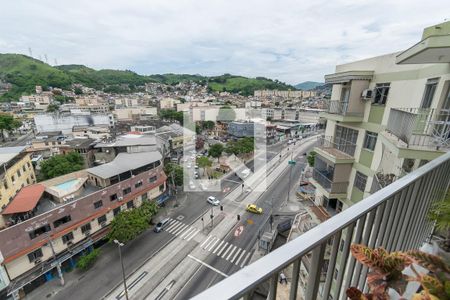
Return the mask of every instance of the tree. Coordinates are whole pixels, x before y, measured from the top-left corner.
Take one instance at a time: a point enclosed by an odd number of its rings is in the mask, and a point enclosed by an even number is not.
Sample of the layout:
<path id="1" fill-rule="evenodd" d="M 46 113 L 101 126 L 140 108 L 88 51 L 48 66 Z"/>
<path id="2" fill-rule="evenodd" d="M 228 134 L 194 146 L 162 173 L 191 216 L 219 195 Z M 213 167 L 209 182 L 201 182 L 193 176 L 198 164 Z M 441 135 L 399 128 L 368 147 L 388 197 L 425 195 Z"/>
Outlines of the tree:
<path id="1" fill-rule="evenodd" d="M 56 155 L 48 159 L 41 163 L 41 171 L 40 175 L 42 180 L 50 179 L 59 176 L 63 175 L 83 169 L 84 161 L 83 157 L 79 153 L 75 152 L 71 152 L 64 155 Z"/>
<path id="2" fill-rule="evenodd" d="M 196 150 L 199 150 L 203 148 L 204 146 L 204 141 L 203 137 L 199 136 L 197 136 L 196 141 L 196 147 L 195 145 Z"/>
<path id="3" fill-rule="evenodd" d="M 205 169 L 209 167 L 211 167 L 212 163 L 207 157 L 203 156 L 198 158 L 197 158 L 196 162 L 198 166 L 204 170 L 203 174 L 205 173 Z"/>
<path id="4" fill-rule="evenodd" d="M 182 186 L 184 181 L 184 175 L 183 168 L 177 164 L 172 163 L 168 163 L 164 165 L 164 170 L 166 174 L 169 178 L 170 182 L 172 181 L 171 174 L 173 173 L 174 182 L 176 186 Z"/>
<path id="5" fill-rule="evenodd" d="M 315 162 L 315 157 L 317 153 L 314 151 L 310 151 L 307 157 L 308 164 L 312 167 L 314 166 Z"/>
<path id="6" fill-rule="evenodd" d="M 222 154 L 222 153 L 224 150 L 224 146 L 222 144 L 218 143 L 213 145 L 209 148 L 208 155 L 213 157 L 219 159 Z"/>
<path id="7" fill-rule="evenodd" d="M 78 261 L 77 262 L 76 267 L 81 270 L 84 271 L 88 269 L 93 265 L 100 254 L 100 249 L 97 248 L 86 254 L 80 257 Z"/>
<path id="8" fill-rule="evenodd" d="M 81 88 L 80 87 L 76 87 L 74 90 L 74 92 L 76 95 L 80 95 L 84 93 L 83 92 Z"/>
<path id="9" fill-rule="evenodd" d="M 6 131 L 10 133 L 14 130 L 21 126 L 22 124 L 19 120 L 15 119 L 12 115 L 6 114 L 0 114 L 0 135 L 2 136 L 2 140 L 5 141 L 4 131 L 5 132 Z"/>
<path id="10" fill-rule="evenodd" d="M 234 110 L 231 107 L 227 106 L 222 106 L 219 110 L 217 118 L 218 121 L 223 121 L 228 122 L 226 121 L 231 121 L 235 120 L 236 114 Z"/>
<path id="11" fill-rule="evenodd" d="M 436 202 L 432 206 L 429 214 L 429 218 L 436 223 L 436 230 L 438 234 L 442 234 L 444 236 L 444 240 L 442 244 L 445 251 L 450 251 L 450 191 L 444 199 Z"/>
<path id="12" fill-rule="evenodd" d="M 113 220 L 110 225 L 110 232 L 108 233 L 108 237 L 109 241 L 117 240 L 123 243 L 127 242 L 134 239 L 149 227 L 150 216 L 146 213 L 148 211 L 142 210 L 140 206 L 139 208 L 129 210 L 120 212 Z"/>
<path id="13" fill-rule="evenodd" d="M 47 112 L 53 112 L 58 111 L 59 107 L 60 106 L 54 103 L 50 104 L 49 104 L 47 108 Z"/>

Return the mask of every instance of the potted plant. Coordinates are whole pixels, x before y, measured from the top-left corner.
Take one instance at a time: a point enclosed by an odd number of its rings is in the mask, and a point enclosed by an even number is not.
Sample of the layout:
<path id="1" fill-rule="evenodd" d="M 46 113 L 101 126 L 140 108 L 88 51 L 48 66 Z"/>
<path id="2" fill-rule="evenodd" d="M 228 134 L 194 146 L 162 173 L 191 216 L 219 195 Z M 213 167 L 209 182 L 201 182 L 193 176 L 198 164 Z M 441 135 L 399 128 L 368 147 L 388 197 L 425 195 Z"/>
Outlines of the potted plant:
<path id="1" fill-rule="evenodd" d="M 400 251 L 389 253 L 383 248 L 372 249 L 363 245 L 353 244 L 350 251 L 357 261 L 368 267 L 370 270 L 367 277 L 367 282 L 369 289 L 369 293 L 364 293 L 355 287 L 351 287 L 345 292 L 350 300 L 379 300 L 390 299 L 390 294 L 397 293 L 399 299 L 405 299 L 403 295 L 409 282 L 414 281 L 418 282 L 420 286 L 419 292 L 414 294 L 411 299 L 418 300 L 432 300 L 439 299 L 446 300 L 450 299 L 450 265 L 440 257 L 416 250 L 404 252 Z M 417 271 L 414 265 L 419 265 L 428 270 L 429 272 L 425 274 Z M 409 267 L 415 276 L 408 276 L 403 271 Z"/>

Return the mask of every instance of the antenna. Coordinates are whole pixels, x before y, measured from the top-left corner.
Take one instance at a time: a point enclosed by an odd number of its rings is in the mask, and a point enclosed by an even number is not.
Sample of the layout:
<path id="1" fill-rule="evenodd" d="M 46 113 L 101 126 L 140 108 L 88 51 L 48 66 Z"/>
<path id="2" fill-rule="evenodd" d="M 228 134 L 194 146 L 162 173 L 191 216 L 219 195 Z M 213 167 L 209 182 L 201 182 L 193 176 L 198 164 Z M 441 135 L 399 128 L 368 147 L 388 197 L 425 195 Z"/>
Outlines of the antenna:
<path id="1" fill-rule="evenodd" d="M 45 62 L 48 63 L 48 61 L 47 54 L 44 54 Z"/>
<path id="2" fill-rule="evenodd" d="M 32 57 L 33 57 L 32 52 L 32 51 L 31 47 L 28 48 L 29 56 Z"/>

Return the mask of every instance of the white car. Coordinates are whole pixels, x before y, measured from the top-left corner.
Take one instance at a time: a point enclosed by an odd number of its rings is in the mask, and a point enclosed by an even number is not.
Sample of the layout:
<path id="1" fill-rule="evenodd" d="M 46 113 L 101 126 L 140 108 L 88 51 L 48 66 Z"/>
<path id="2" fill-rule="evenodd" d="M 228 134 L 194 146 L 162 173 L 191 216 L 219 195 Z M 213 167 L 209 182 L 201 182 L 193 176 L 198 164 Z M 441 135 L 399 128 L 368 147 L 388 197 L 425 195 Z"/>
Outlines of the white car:
<path id="1" fill-rule="evenodd" d="M 207 202 L 215 206 L 216 206 L 220 205 L 220 201 L 216 198 L 214 196 L 210 196 L 207 198 Z"/>
<path id="2" fill-rule="evenodd" d="M 250 170 L 248 169 L 243 170 L 241 173 L 241 177 L 243 178 L 247 178 L 250 174 Z"/>
<path id="3" fill-rule="evenodd" d="M 186 166 L 189 170 L 191 168 L 191 164 L 187 164 Z"/>
<path id="4" fill-rule="evenodd" d="M 291 139 L 288 140 L 288 145 L 292 144 L 294 141 Z"/>
<path id="5" fill-rule="evenodd" d="M 195 165 L 195 169 L 198 170 L 199 169 L 198 165 Z"/>

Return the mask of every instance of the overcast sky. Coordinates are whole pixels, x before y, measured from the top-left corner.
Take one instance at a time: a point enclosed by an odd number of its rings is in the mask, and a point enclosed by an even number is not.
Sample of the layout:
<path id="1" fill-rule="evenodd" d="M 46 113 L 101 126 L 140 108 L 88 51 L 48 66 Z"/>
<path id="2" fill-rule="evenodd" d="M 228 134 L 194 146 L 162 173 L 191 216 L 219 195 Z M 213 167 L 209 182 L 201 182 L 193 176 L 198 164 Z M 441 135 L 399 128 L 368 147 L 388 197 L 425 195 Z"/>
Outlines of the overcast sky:
<path id="1" fill-rule="evenodd" d="M 293 84 L 308 80 L 323 81 L 323 75 L 333 72 L 336 64 L 398 51 L 408 48 L 419 41 L 424 27 L 442 22 L 449 17 L 448 0 L 376 0 L 370 1 L 326 0 L 298 1 L 282 0 L 188 0 L 184 1 L 170 0 L 115 1 L 83 0 L 72 1 L 58 0 L 41 0 L 37 1 L 19 0 L 7 1 L 3 0 L 0 21 L 0 53 L 28 53 L 29 46 L 35 58 L 47 56 L 49 64 L 54 64 L 56 57 L 58 64 L 82 64 L 95 68 L 129 69 L 141 74 L 170 73 L 185 73 L 209 75 L 228 73 L 250 76 L 263 76 L 281 80 Z"/>

